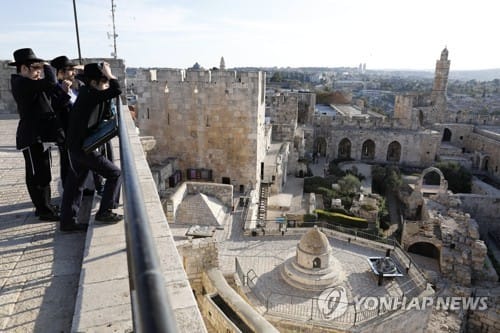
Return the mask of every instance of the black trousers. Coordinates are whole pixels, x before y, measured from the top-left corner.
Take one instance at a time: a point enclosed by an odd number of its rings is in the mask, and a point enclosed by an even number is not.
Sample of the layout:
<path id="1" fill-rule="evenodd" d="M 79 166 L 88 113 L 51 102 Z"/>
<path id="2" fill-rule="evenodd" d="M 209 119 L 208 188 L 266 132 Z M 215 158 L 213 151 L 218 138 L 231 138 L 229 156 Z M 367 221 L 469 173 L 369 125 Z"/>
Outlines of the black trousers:
<path id="1" fill-rule="evenodd" d="M 43 144 L 39 143 L 36 143 L 23 150 L 23 154 L 25 162 L 25 176 L 27 188 L 32 202 L 39 214 L 48 214 L 53 212 L 50 202 L 51 202 L 51 191 L 50 184 L 51 180 L 50 157 L 50 149 L 43 151 Z"/>
<path id="2" fill-rule="evenodd" d="M 115 208 L 117 208 L 120 192 L 122 180 L 121 175 L 121 169 L 97 150 L 86 154 L 82 151 L 69 151 L 71 169 L 66 176 L 61 207 L 61 225 L 68 225 L 73 223 L 77 223 L 78 214 L 82 199 L 83 190 L 85 187 L 85 181 L 90 171 L 98 174 L 106 179 L 98 213 Z"/>
<path id="3" fill-rule="evenodd" d="M 65 147 L 59 146 L 58 149 L 59 149 L 60 161 L 60 173 L 61 181 L 64 188 L 64 184 L 69 168 L 69 160 L 68 151 Z"/>

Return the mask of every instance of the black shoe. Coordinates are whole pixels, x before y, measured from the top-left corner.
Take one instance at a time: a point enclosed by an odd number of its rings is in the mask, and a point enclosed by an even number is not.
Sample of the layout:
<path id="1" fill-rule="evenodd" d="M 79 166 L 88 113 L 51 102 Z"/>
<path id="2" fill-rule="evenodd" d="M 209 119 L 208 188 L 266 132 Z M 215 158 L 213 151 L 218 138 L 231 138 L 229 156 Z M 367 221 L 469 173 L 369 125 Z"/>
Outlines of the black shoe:
<path id="1" fill-rule="evenodd" d="M 60 219 L 60 215 L 57 213 L 51 212 L 46 213 L 38 214 L 38 216 L 39 220 L 44 221 L 59 221 Z"/>
<path id="2" fill-rule="evenodd" d="M 88 228 L 88 224 L 72 223 L 68 225 L 61 225 L 60 227 L 60 231 L 65 232 L 82 232 L 87 230 Z"/>
<path id="3" fill-rule="evenodd" d="M 98 212 L 95 217 L 95 221 L 106 223 L 115 223 L 119 222 L 123 219 L 123 215 L 117 214 L 111 211 L 112 210 L 108 210 L 104 212 Z"/>
<path id="4" fill-rule="evenodd" d="M 60 211 L 60 209 L 58 205 L 52 205 L 51 203 L 50 208 L 51 208 L 53 213 L 58 214 Z M 41 214 L 38 211 L 38 209 L 35 209 L 34 215 L 38 217 Z M 41 215 L 45 215 L 47 214 L 43 214 Z"/>

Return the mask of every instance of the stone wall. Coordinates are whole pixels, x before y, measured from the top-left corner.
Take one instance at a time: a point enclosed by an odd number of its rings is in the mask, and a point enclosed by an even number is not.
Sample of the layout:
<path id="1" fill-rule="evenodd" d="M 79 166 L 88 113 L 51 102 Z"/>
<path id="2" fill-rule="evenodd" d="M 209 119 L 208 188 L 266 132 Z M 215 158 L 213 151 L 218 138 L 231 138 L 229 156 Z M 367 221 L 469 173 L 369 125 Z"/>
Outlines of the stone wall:
<path id="1" fill-rule="evenodd" d="M 177 164 L 175 159 L 169 159 L 159 164 L 155 164 L 149 165 L 156 185 L 159 193 L 163 193 L 165 191 L 169 188 L 169 177 L 171 177 L 178 168 Z"/>
<path id="2" fill-rule="evenodd" d="M 272 139 L 276 141 L 293 141 L 295 135 L 295 131 L 297 127 L 298 109 L 298 98 L 297 94 L 291 93 L 282 93 L 278 94 L 270 94 L 266 95 L 266 116 L 271 117 L 271 123 L 273 127 L 272 132 Z"/>
<path id="3" fill-rule="evenodd" d="M 227 207 L 231 207 L 233 204 L 233 186 L 231 185 L 220 184 L 197 182 L 186 182 L 186 186 L 187 194 L 193 194 L 202 193 L 216 198 L 223 204 Z"/>
<path id="4" fill-rule="evenodd" d="M 451 133 L 451 137 L 449 143 L 455 146 L 460 148 L 465 147 L 465 143 L 466 141 L 474 130 L 474 125 L 469 124 L 451 123 L 445 123 L 441 124 L 434 124 L 433 128 L 441 133 L 441 138 L 443 138 L 444 130 L 447 128 Z"/>
<path id="5" fill-rule="evenodd" d="M 449 218 L 441 219 L 441 232 L 443 245 L 441 251 L 440 268 L 444 276 L 465 286 L 470 286 L 474 278 L 481 275 L 485 262 L 487 254 L 487 248 L 483 241 L 479 239 L 479 228 L 475 220 L 470 218 L 470 215 L 451 210 L 448 213 Z"/>
<path id="6" fill-rule="evenodd" d="M 199 282 L 202 280 L 202 274 L 211 268 L 218 267 L 219 264 L 218 259 L 217 243 L 215 239 L 211 238 L 197 238 L 191 240 L 188 242 L 178 246 L 177 248 L 182 259 L 185 271 L 190 281 L 195 280 Z M 197 294 L 202 294 L 202 290 L 195 289 Z"/>
<path id="7" fill-rule="evenodd" d="M 500 196 L 491 196 L 472 194 L 456 194 L 453 196 L 461 200 L 460 208 L 475 218 L 478 223 L 481 236 L 485 236 L 489 230 L 500 230 Z"/>
<path id="8" fill-rule="evenodd" d="M 500 179 L 500 138 L 492 135 L 487 135 L 487 132 L 483 131 L 479 129 L 475 129 L 475 131 L 469 135 L 465 143 L 465 148 L 469 151 L 475 151 L 479 152 L 483 155 L 488 158 L 488 163 L 485 163 L 485 158 L 482 159 L 481 164 L 475 161 L 474 165 L 475 167 L 486 171 L 495 178 Z"/>
<path id="9" fill-rule="evenodd" d="M 327 140 L 327 154 L 332 158 L 337 158 L 339 155 L 339 146 L 341 141 L 346 137 L 350 142 L 351 149 L 350 154 L 351 158 L 358 160 L 363 160 L 362 149 L 364 141 L 371 140 L 375 143 L 374 162 L 386 163 L 388 154 L 389 145 L 393 142 L 399 143 L 401 147 L 401 153 L 399 163 L 410 165 L 425 166 L 431 165 L 434 161 L 438 150 L 439 140 L 440 137 L 438 132 L 427 130 L 420 131 L 376 129 L 363 129 L 346 126 L 336 128 L 332 128 L 325 139 Z"/>
<path id="10" fill-rule="evenodd" d="M 488 296 L 487 304 L 489 309 L 481 311 L 478 310 L 469 312 L 469 314 L 467 326 L 468 332 L 481 333 L 500 332 L 500 286 L 495 288 L 479 288 L 475 290 L 475 294 L 477 297 Z"/>
<path id="11" fill-rule="evenodd" d="M 180 170 L 184 171 L 189 168 L 202 168 L 212 170 L 212 179 L 217 182 L 222 182 L 224 178 L 235 186 L 258 187 L 260 168 L 265 156 L 265 74 L 261 72 L 214 71 L 191 69 L 186 70 L 166 69 L 149 70 L 137 69 L 128 75 L 129 86 L 137 97 L 138 120 L 141 133 L 154 136 L 157 141 L 157 148 L 150 153 L 151 158 L 164 159 L 168 157 L 177 157 Z"/>

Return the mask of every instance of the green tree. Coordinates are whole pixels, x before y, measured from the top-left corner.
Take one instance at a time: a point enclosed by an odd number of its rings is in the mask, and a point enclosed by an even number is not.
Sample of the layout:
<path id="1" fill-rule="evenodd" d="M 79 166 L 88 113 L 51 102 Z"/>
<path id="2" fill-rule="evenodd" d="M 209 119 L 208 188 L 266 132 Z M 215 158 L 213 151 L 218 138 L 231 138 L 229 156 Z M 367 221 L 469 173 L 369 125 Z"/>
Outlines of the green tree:
<path id="1" fill-rule="evenodd" d="M 448 189 L 455 193 L 471 193 L 472 177 L 472 173 L 463 166 L 456 162 L 452 161 L 445 161 L 434 164 L 436 168 L 440 169 L 448 183 Z"/>
<path id="2" fill-rule="evenodd" d="M 341 192 L 346 195 L 351 196 L 355 194 L 359 191 L 361 184 L 360 180 L 355 176 L 352 174 L 347 174 L 347 175 L 340 179 L 338 182 Z"/>

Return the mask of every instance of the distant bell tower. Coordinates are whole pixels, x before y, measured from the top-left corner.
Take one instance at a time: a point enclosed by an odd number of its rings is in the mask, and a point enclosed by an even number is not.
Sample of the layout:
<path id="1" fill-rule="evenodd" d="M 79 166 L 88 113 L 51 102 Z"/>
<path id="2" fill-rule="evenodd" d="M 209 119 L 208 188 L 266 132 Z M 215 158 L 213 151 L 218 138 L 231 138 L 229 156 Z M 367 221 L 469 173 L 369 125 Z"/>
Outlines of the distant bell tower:
<path id="1" fill-rule="evenodd" d="M 220 70 L 224 70 L 226 69 L 224 57 L 222 56 L 220 60 Z"/>
<path id="2" fill-rule="evenodd" d="M 431 101 L 433 112 L 432 119 L 436 122 L 440 122 L 444 121 L 447 109 L 447 87 L 450 65 L 450 60 L 448 60 L 448 51 L 446 46 L 441 53 L 440 59 L 436 61 L 436 65 L 434 82 L 432 91 L 431 96 Z"/>

